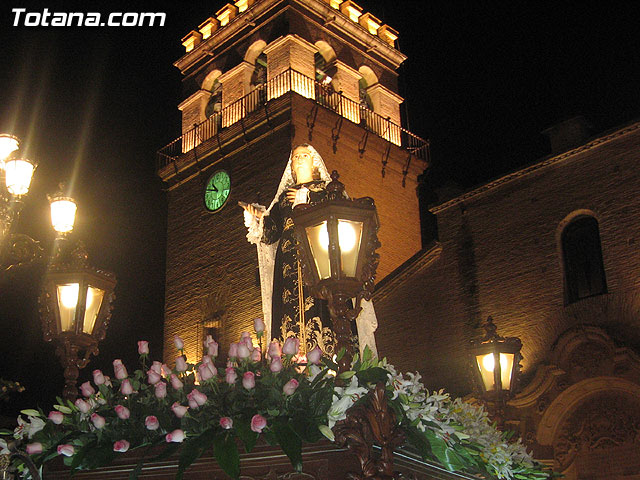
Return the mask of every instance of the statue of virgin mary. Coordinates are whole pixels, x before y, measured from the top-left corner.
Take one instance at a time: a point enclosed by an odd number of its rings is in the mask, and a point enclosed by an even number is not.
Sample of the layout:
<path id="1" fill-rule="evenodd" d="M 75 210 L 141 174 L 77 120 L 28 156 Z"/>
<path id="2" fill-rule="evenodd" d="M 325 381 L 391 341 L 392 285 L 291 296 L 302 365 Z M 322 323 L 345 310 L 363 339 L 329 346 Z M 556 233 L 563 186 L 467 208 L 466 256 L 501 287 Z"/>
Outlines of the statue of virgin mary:
<path id="1" fill-rule="evenodd" d="M 262 306 L 267 338 L 275 338 L 283 341 L 292 336 L 300 339 L 303 354 L 317 346 L 326 354 L 333 356 L 336 342 L 326 302 L 312 297 L 304 284 L 298 254 L 298 243 L 294 233 L 292 210 L 296 205 L 304 203 L 313 204 L 324 200 L 326 196 L 326 186 L 331 180 L 327 169 L 319 153 L 310 145 L 304 144 L 293 148 L 276 193 L 268 208 L 257 204 L 243 205 L 246 225 L 248 229 L 247 239 L 257 247 L 261 284 Z M 371 302 L 362 300 L 362 309 L 352 328 L 354 342 L 362 351 L 366 344 L 376 354 L 374 332 L 377 327 L 377 319 Z"/>

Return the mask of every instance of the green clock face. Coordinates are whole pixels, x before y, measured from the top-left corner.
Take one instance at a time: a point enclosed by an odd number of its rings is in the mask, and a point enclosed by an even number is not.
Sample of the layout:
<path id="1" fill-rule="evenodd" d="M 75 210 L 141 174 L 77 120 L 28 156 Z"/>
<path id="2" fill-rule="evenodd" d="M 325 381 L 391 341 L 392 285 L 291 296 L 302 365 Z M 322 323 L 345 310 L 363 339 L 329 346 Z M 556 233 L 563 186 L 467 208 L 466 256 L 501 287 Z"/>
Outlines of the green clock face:
<path id="1" fill-rule="evenodd" d="M 231 184 L 229 174 L 223 170 L 218 170 L 210 177 L 206 185 L 204 196 L 204 203 L 207 210 L 211 212 L 215 212 L 221 209 L 226 203 L 230 194 Z"/>

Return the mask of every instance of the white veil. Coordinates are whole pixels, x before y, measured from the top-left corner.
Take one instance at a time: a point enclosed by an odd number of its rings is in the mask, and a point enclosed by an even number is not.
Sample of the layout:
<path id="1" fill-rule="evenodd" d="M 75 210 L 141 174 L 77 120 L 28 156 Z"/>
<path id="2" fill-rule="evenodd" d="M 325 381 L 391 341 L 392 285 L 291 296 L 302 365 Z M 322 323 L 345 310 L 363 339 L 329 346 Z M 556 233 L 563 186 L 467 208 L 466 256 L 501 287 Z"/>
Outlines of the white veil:
<path id="1" fill-rule="evenodd" d="M 256 245 L 260 272 L 262 304 L 266 338 L 270 340 L 272 321 L 271 314 L 273 287 L 273 278 L 276 253 L 279 241 L 269 245 L 261 242 L 263 231 L 263 218 L 258 218 L 250 214 L 245 210 L 244 215 L 245 225 L 248 229 L 247 238 L 249 242 Z M 377 328 L 377 318 L 371 301 L 361 300 L 362 310 L 356 320 L 360 349 L 361 353 L 366 344 L 377 355 L 374 333 Z M 291 168 L 291 159 L 294 148 L 290 154 L 289 158 L 276 193 L 268 208 L 258 204 L 252 205 L 262 211 L 267 215 L 278 201 L 283 192 L 294 185 Z M 331 181 L 329 173 L 320 154 L 311 145 L 303 144 L 311 153 L 314 167 L 319 171 L 320 179 L 327 183 Z"/>

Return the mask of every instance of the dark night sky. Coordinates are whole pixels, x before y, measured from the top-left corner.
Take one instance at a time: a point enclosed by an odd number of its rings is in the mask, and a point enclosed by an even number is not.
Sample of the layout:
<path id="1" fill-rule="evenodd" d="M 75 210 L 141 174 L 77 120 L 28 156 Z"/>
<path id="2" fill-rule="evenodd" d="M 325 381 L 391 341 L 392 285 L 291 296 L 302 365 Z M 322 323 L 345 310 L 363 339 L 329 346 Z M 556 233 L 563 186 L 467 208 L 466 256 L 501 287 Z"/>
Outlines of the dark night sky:
<path id="1" fill-rule="evenodd" d="M 80 205 L 75 236 L 84 240 L 94 263 L 118 274 L 117 299 L 107 338 L 101 345 L 101 354 L 85 369 L 102 368 L 111 371 L 110 361 L 118 356 L 133 364 L 136 338 L 151 339 L 154 356 L 160 357 L 163 314 L 165 203 L 161 182 L 154 175 L 154 151 L 179 135 L 180 72 L 171 65 L 184 52 L 179 40 L 222 6 L 223 2 L 142 2 L 85 2 L 78 4 L 51 1 L 43 4 L 32 2 L 6 2 L 0 9 L 2 48 L 0 55 L 0 132 L 17 134 L 25 143 L 26 155 L 40 162 L 18 230 L 32 235 L 49 248 L 53 235 L 48 227 L 46 194 L 54 191 L 59 180 L 71 179 L 72 193 Z M 467 189 L 548 154 L 548 149 L 539 132 L 557 121 L 582 113 L 600 132 L 640 116 L 638 7 L 600 4 L 597 11 L 575 2 L 511 2 L 500 6 L 486 2 L 359 1 L 361 6 L 400 31 L 399 47 L 409 58 L 401 70 L 401 93 L 407 100 L 409 130 L 431 141 L 435 184 L 455 182 Z M 16 403 L 23 407 L 39 403 L 47 409 L 51 396 L 62 389 L 62 373 L 51 346 L 42 341 L 36 300 L 42 268 L 36 267 L 8 275 L 0 272 L 0 377 L 21 380 L 29 389 Z M 31 11 L 113 11 L 166 11 L 166 26 L 141 28 L 14 27 L 11 9 L 19 6 Z"/>

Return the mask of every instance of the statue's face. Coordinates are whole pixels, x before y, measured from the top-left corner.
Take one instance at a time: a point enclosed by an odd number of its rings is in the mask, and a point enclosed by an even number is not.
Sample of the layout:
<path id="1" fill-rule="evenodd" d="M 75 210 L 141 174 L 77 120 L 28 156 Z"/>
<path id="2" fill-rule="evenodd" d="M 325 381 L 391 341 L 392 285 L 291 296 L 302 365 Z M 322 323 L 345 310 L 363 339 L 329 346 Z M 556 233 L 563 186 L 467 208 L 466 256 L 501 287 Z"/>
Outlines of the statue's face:
<path id="1" fill-rule="evenodd" d="M 291 167 L 299 182 L 310 181 L 313 177 L 313 160 L 311 152 L 307 147 L 300 146 L 293 150 Z"/>

